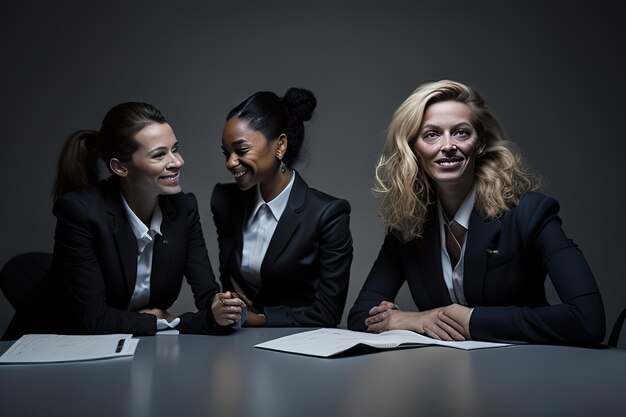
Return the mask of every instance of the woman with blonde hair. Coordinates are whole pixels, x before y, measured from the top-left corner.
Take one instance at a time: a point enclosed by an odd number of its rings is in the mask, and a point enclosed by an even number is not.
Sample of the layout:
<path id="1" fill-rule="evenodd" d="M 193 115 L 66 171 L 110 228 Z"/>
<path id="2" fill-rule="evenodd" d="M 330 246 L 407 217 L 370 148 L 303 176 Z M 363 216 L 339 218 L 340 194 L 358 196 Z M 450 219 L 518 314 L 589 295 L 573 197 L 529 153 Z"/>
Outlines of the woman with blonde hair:
<path id="1" fill-rule="evenodd" d="M 591 271 L 580 250 L 562 231 L 558 201 L 538 193 L 539 180 L 523 169 L 519 155 L 508 141 L 498 120 L 475 89 L 454 81 L 444 80 L 420 85 L 394 113 L 383 152 L 377 165 L 375 194 L 381 199 L 380 214 L 385 227 L 386 237 L 378 257 L 349 315 L 348 324 L 351 329 L 378 332 L 394 329 L 408 329 L 437 339 L 456 340 L 521 341 L 543 343 L 593 344 L 603 341 L 605 326 L 603 303 Z M 394 302 L 397 292 L 406 280 L 419 312 L 401 311 Z M 551 278 L 562 304 L 548 305 L 544 285 L 546 274 Z"/>

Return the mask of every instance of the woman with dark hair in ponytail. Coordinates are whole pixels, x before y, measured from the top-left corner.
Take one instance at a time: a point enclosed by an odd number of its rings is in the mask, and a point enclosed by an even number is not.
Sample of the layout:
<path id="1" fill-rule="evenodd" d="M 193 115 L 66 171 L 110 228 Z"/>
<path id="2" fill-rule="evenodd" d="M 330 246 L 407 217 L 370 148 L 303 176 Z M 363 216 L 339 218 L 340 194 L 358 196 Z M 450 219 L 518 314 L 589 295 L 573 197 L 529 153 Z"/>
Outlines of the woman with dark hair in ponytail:
<path id="1" fill-rule="evenodd" d="M 352 240 L 349 228 L 350 205 L 347 201 L 333 197 L 309 187 L 292 166 L 298 158 L 304 138 L 304 122 L 310 120 L 317 101 L 311 92 L 303 89 L 290 88 L 282 99 L 272 92 L 258 92 L 245 100 L 229 112 L 223 132 L 222 143 L 226 169 L 233 174 L 235 183 L 215 185 L 211 205 L 218 236 L 220 255 L 220 273 L 223 286 L 247 303 L 245 326 L 335 326 L 340 322 L 346 299 L 352 258 Z"/>
<path id="2" fill-rule="evenodd" d="M 74 133 L 67 141 L 60 156 L 55 189 L 55 202 L 53 212 L 57 219 L 52 271 L 28 296 L 26 303 L 18 311 L 3 338 L 8 339 L 16 338 L 25 333 L 101 334 L 113 333 L 131 333 L 137 335 L 152 335 L 161 330 L 175 328 L 184 333 L 221 333 L 239 321 L 244 303 L 229 292 L 221 293 L 214 277 L 205 246 L 195 196 L 181 192 L 180 173 L 184 164 L 174 132 L 162 114 L 150 104 L 130 102 L 115 106 L 105 116 L 100 131 L 84 130 Z M 198 311 L 175 317 L 167 311 L 178 297 L 184 275 L 191 286 Z M 103 160 L 111 176 L 99 182 L 98 160 Z"/>

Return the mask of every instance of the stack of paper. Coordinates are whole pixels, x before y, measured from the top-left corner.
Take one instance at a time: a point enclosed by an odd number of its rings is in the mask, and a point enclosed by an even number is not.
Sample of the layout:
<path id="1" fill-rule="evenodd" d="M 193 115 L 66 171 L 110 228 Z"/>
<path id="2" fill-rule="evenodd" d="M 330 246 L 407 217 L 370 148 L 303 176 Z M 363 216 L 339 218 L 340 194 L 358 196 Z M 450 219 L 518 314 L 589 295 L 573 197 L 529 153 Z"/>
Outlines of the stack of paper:
<path id="1" fill-rule="evenodd" d="M 358 332 L 342 329 L 332 329 L 327 328 L 294 334 L 255 345 L 255 347 L 286 352 L 322 357 L 328 357 L 342 353 L 358 346 L 366 346 L 378 349 L 389 349 L 433 345 L 437 345 L 467 350 L 508 346 L 510 344 L 500 343 L 465 341 L 456 341 L 450 342 L 433 339 L 411 331 L 403 330 L 393 330 L 377 334 Z"/>
<path id="2" fill-rule="evenodd" d="M 129 356 L 133 356 L 139 340 L 133 339 L 131 334 L 118 334 L 79 336 L 58 335 L 50 334 L 31 334 L 20 337 L 0 358 L 0 363 L 36 363 L 80 361 Z"/>

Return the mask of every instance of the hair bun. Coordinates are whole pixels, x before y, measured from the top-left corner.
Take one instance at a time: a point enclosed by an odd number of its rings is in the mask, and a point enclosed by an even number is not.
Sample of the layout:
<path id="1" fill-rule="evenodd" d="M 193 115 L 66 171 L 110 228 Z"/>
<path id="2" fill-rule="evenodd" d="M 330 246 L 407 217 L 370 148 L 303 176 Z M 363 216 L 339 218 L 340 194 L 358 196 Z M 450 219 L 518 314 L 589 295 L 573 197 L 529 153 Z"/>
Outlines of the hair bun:
<path id="1" fill-rule="evenodd" d="M 317 100 L 311 91 L 305 89 L 292 87 L 287 91 L 282 99 L 283 104 L 286 106 L 289 112 L 290 116 L 303 122 L 311 119 L 314 110 L 317 104 Z"/>

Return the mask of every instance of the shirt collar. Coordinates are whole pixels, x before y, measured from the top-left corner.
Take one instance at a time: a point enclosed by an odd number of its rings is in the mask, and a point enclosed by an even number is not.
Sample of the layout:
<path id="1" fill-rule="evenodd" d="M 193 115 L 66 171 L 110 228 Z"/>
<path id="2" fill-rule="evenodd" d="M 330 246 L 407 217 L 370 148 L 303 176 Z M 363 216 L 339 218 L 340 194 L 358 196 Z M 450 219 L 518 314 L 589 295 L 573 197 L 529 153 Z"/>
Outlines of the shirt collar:
<path id="1" fill-rule="evenodd" d="M 251 219 L 254 217 L 262 205 L 266 204 L 277 222 L 286 208 L 293 185 L 295 180 L 296 174 L 295 170 L 292 170 L 292 178 L 286 187 L 275 198 L 268 202 L 264 200 L 261 194 L 259 184 L 256 188 L 256 195 L 254 207 L 251 213 Z"/>
<path id="2" fill-rule="evenodd" d="M 475 201 L 476 195 L 476 189 L 473 185 L 470 191 L 465 198 L 459 207 L 452 220 L 457 222 L 467 230 L 469 229 L 469 222 Z M 447 223 L 447 218 L 444 212 L 440 201 L 438 199 L 439 214 L 440 220 L 443 224 Z"/>
<path id="3" fill-rule="evenodd" d="M 157 201 L 151 220 L 150 227 L 149 229 L 137 216 L 130 207 L 127 202 L 122 193 L 120 193 L 125 212 L 129 221 L 131 228 L 137 240 L 141 240 L 148 236 L 151 238 L 157 234 L 161 235 L 161 229 L 160 229 L 163 217 L 160 207 Z M 151 230 L 154 233 L 150 233 Z"/>

